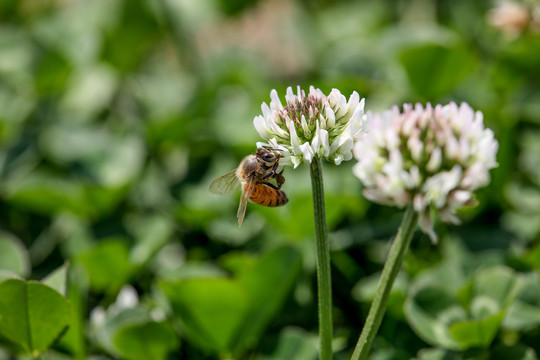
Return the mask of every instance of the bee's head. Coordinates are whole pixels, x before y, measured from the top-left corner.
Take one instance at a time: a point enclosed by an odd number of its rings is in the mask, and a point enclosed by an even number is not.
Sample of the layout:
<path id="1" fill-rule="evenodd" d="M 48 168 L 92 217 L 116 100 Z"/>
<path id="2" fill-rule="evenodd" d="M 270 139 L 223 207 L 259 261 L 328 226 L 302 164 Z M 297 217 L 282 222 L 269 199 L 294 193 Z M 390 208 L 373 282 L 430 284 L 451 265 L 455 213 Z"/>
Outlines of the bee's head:
<path id="1" fill-rule="evenodd" d="M 269 147 L 270 146 L 262 146 L 264 147 L 258 149 L 256 155 L 261 159 L 267 163 L 273 163 L 277 161 L 282 155 L 278 153 L 275 152 L 277 151 L 281 151 L 281 150 Z"/>

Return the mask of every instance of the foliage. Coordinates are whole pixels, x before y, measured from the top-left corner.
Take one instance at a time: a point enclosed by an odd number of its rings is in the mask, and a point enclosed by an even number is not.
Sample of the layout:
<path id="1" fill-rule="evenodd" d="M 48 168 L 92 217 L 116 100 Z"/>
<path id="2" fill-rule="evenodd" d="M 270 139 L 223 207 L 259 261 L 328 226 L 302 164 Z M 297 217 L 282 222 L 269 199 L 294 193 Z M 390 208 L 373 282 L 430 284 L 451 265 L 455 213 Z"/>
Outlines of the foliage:
<path id="1" fill-rule="evenodd" d="M 284 172 L 289 203 L 280 209 L 249 205 L 243 227 L 238 228 L 235 217 L 239 195 L 218 198 L 207 191 L 210 181 L 233 168 L 261 141 L 251 122 L 273 87 L 283 94 L 287 86 L 314 86 L 328 93 L 332 88 L 366 97 L 366 110 L 378 110 L 406 102 L 442 103 L 466 101 L 484 114 L 485 124 L 493 129 L 500 144 L 499 167 L 492 172 L 492 184 L 477 194 L 480 205 L 459 213 L 465 224 L 459 227 L 436 224 L 442 241 L 434 247 L 424 235 L 416 232 L 374 347 L 373 359 L 537 359 L 540 352 L 540 162 L 540 87 L 540 37 L 532 27 L 510 38 L 486 22 L 494 3 L 482 1 L 431 2 L 423 0 L 394 2 L 316 1 L 174 1 L 170 0 L 48 1 L 0 1 L 0 348 L 0 357 L 174 359 L 317 359 L 317 325 L 312 203 L 307 166 Z M 362 327 L 378 276 L 401 215 L 395 210 L 367 203 L 347 161 L 338 167 L 324 163 L 324 181 L 332 257 L 335 359 L 349 359 Z"/>
<path id="2" fill-rule="evenodd" d="M 5 338 L 8 344 L 34 356 L 38 355 L 49 347 L 53 341 L 65 331 L 71 322 L 71 312 L 69 304 L 62 294 L 41 282 L 31 281 L 25 281 L 20 279 L 8 277 L 0 282 L 0 292 L 2 296 L 0 300 L 0 335 Z M 65 278 L 65 271 L 63 271 L 63 275 Z"/>

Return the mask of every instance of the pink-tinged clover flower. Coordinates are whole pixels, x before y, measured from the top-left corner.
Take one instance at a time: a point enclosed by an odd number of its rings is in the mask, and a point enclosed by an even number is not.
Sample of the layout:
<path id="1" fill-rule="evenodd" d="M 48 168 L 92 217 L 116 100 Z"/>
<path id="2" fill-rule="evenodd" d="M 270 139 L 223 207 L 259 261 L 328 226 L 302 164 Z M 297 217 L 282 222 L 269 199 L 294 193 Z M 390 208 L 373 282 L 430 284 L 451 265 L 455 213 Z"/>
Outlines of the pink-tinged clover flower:
<path id="1" fill-rule="evenodd" d="M 428 106 L 404 104 L 402 113 L 397 107 L 380 114 L 368 114 L 367 131 L 358 140 L 354 148 L 354 154 L 358 162 L 353 169 L 354 174 L 359 178 L 365 187 L 363 193 L 366 198 L 375 202 L 400 208 L 412 204 L 415 211 L 420 214 L 420 227 L 433 241 L 437 241 L 430 210 L 436 210 L 444 222 L 459 224 L 459 219 L 455 214 L 457 209 L 463 206 L 475 204 L 473 191 L 488 184 L 490 180 L 489 170 L 498 166 L 496 159 L 498 144 L 492 131 L 484 127 L 482 113 L 474 110 L 464 102 L 458 107 L 454 102 L 447 105 Z"/>
<path id="2" fill-rule="evenodd" d="M 517 38 L 521 33 L 525 31 L 530 24 L 532 19 L 534 21 L 534 10 L 531 9 L 524 3 L 517 2 L 513 1 L 506 0 L 499 2 L 497 6 L 489 11 L 487 20 L 490 25 L 500 30 L 509 37 L 513 39 Z"/>
<path id="3" fill-rule="evenodd" d="M 353 145 L 363 130 L 364 114 L 364 99 L 360 99 L 358 92 L 353 92 L 348 101 L 337 89 L 333 89 L 327 97 L 321 90 L 311 86 L 308 95 L 298 87 L 295 95 L 292 88 L 288 86 L 285 97 L 285 106 L 281 102 L 275 89 L 270 92 L 271 104 L 262 103 L 262 114 L 254 118 L 254 126 L 259 134 L 268 143 L 257 143 L 257 147 L 268 146 L 281 150 L 283 157 L 280 161 L 280 165 L 297 167 L 304 162 L 310 163 L 314 157 L 324 158 L 338 165 L 343 161 L 351 160 L 353 156 Z"/>

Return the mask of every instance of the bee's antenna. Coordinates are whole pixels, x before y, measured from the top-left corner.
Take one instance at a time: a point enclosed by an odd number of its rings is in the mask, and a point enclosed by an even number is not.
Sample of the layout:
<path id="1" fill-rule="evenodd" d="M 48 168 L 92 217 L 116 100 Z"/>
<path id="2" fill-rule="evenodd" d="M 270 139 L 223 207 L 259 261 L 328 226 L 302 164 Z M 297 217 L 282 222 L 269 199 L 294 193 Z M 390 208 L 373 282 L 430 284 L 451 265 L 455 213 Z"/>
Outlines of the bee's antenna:
<path id="1" fill-rule="evenodd" d="M 262 148 L 266 150 L 275 151 L 277 151 L 282 152 L 283 150 L 277 148 L 273 148 L 269 146 L 263 145 Z"/>

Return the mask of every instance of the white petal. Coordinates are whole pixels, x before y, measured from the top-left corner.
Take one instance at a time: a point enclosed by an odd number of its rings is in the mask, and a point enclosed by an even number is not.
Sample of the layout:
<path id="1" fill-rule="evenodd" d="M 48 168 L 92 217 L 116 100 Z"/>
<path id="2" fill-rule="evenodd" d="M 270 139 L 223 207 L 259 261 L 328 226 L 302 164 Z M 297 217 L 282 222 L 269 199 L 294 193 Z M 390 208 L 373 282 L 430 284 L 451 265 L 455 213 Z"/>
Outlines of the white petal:
<path id="1" fill-rule="evenodd" d="M 341 151 L 340 154 L 341 158 L 342 156 L 343 161 L 348 161 L 352 159 L 353 157 L 352 151 Z"/>
<path id="2" fill-rule="evenodd" d="M 277 91 L 274 89 L 272 89 L 270 93 L 271 102 L 270 103 L 270 108 L 273 110 L 279 110 L 283 109 L 283 106 L 279 98 Z"/>
<path id="3" fill-rule="evenodd" d="M 93 326 L 100 327 L 105 325 L 107 320 L 107 313 L 103 307 L 99 306 L 98 306 L 94 308 L 93 308 L 90 314 L 90 322 Z"/>
<path id="4" fill-rule="evenodd" d="M 288 87 L 286 91 L 286 95 L 285 97 L 287 105 L 291 105 L 296 103 L 297 99 L 292 90 L 292 87 Z"/>
<path id="5" fill-rule="evenodd" d="M 433 151 L 427 164 L 426 165 L 426 169 L 430 172 L 435 172 L 440 168 L 442 160 L 442 152 L 440 148 L 436 147 Z"/>
<path id="6" fill-rule="evenodd" d="M 353 166 L 353 174 L 360 179 L 364 186 L 369 187 L 374 185 L 374 182 L 372 178 L 367 170 L 366 166 L 364 166 L 360 163 L 358 163 Z"/>
<path id="7" fill-rule="evenodd" d="M 358 139 L 361 135 L 366 133 L 368 128 L 367 126 L 368 122 L 368 119 L 366 115 L 359 112 L 353 114 L 348 124 L 348 128 L 350 128 L 350 132 L 354 139 Z"/>
<path id="8" fill-rule="evenodd" d="M 320 128 L 318 120 L 316 126 L 316 131 L 312 143 L 312 148 L 314 153 L 322 157 L 328 157 L 330 152 L 329 139 L 329 135 L 327 130 Z"/>
<path id="9" fill-rule="evenodd" d="M 255 117 L 253 121 L 254 126 L 256 130 L 262 138 L 266 140 L 270 139 L 273 135 L 266 125 L 266 121 L 264 117 L 259 115 L 260 116 Z"/>
<path id="10" fill-rule="evenodd" d="M 311 136 L 311 132 L 309 128 L 308 124 L 304 115 L 305 114 L 302 114 L 301 119 L 301 126 L 303 130 L 304 134 L 304 135 L 306 138 L 310 138 Z"/>
<path id="11" fill-rule="evenodd" d="M 336 119 L 341 119 L 347 112 L 347 101 L 345 97 L 341 94 L 339 90 L 335 89 L 332 89 L 331 93 L 329 94 L 328 99 L 329 103 L 334 111 Z"/>
<path id="12" fill-rule="evenodd" d="M 429 214 L 429 210 L 421 214 L 419 221 L 419 225 L 423 232 L 429 235 L 430 238 L 433 244 L 435 244 L 438 242 L 438 238 L 433 228 L 433 223 Z"/>
<path id="13" fill-rule="evenodd" d="M 439 213 L 440 217 L 443 222 L 452 224 L 457 225 L 459 225 L 461 223 L 460 219 L 449 210 L 447 209 L 442 209 L 444 210 L 440 210 Z"/>
<path id="14" fill-rule="evenodd" d="M 354 145 L 354 141 L 352 136 L 346 132 L 335 139 L 332 143 L 330 147 L 330 154 L 337 152 L 352 151 Z"/>
<path id="15" fill-rule="evenodd" d="M 336 165 L 340 165 L 344 159 L 342 155 L 340 154 L 339 154 L 334 158 L 334 162 Z"/>
<path id="16" fill-rule="evenodd" d="M 400 145 L 400 140 L 399 133 L 392 128 L 388 128 L 384 133 L 384 138 L 387 148 L 390 150 L 398 149 Z"/>
<path id="17" fill-rule="evenodd" d="M 331 107 L 334 108 L 339 107 L 340 105 L 341 96 L 342 96 L 339 90 L 334 88 L 333 88 L 327 98 L 328 101 Z"/>
<path id="18" fill-rule="evenodd" d="M 334 111 L 329 107 L 326 107 L 325 112 L 326 124 L 324 127 L 327 129 L 332 129 L 335 125 L 335 120 L 336 120 Z"/>
<path id="19" fill-rule="evenodd" d="M 466 189 L 474 190 L 485 185 L 489 182 L 490 178 L 489 174 L 488 169 L 484 168 L 479 162 L 476 162 L 467 169 L 465 171 L 463 178 L 461 182 L 461 186 Z"/>
<path id="20" fill-rule="evenodd" d="M 300 86 L 298 84 L 297 89 L 297 97 L 298 101 L 302 101 L 303 97 L 304 97 L 304 93 Z"/>
<path id="21" fill-rule="evenodd" d="M 396 170 L 395 174 L 396 173 L 403 168 L 403 158 L 400 151 L 397 149 L 393 149 L 390 151 L 389 158 L 389 162 Z"/>
<path id="22" fill-rule="evenodd" d="M 119 310 L 124 309 L 134 308 L 138 305 L 139 301 L 138 295 L 136 291 L 132 286 L 126 285 L 120 291 L 116 298 L 115 305 Z"/>
<path id="23" fill-rule="evenodd" d="M 427 203 L 423 195 L 419 193 L 415 195 L 413 199 L 413 207 L 416 212 L 423 212 L 427 205 Z"/>
<path id="24" fill-rule="evenodd" d="M 261 105 L 261 110 L 264 117 L 264 118 L 269 119 L 267 118 L 272 118 L 272 111 L 269 106 L 269 105 L 264 102 Z"/>
<path id="25" fill-rule="evenodd" d="M 327 125 L 326 118 L 322 115 L 324 114 L 320 114 L 317 121 L 321 128 L 326 129 L 327 129 Z M 314 118 L 312 115 L 310 118 Z"/>
<path id="26" fill-rule="evenodd" d="M 312 159 L 313 159 L 314 153 L 312 148 L 308 142 L 305 143 L 301 145 L 300 145 L 299 149 L 304 159 L 305 160 L 310 163 L 311 163 Z"/>
<path id="27" fill-rule="evenodd" d="M 289 121 L 288 124 L 290 138 L 291 144 L 293 148 L 296 148 L 300 146 L 300 140 L 297 135 L 296 130 L 292 121 Z"/>
<path id="28" fill-rule="evenodd" d="M 475 113 L 473 109 L 466 102 L 462 102 L 458 109 L 456 104 L 452 102 L 451 104 L 455 110 L 454 118 L 454 122 L 453 122 L 456 126 L 455 130 L 458 130 L 462 132 L 466 131 L 469 124 L 472 124 L 473 120 L 475 117 Z"/>
<path id="29" fill-rule="evenodd" d="M 498 166 L 496 160 L 496 156 L 499 144 L 494 138 L 494 134 L 490 129 L 486 129 L 482 134 L 480 139 L 478 140 L 477 149 L 474 153 L 478 158 L 478 161 L 482 163 L 487 169 L 490 169 Z"/>
<path id="30" fill-rule="evenodd" d="M 271 118 L 266 118 L 266 123 L 267 127 L 271 129 L 271 131 L 279 137 L 283 139 L 287 139 L 289 138 L 289 134 L 284 130 Z"/>
<path id="31" fill-rule="evenodd" d="M 452 190 L 456 188 L 460 183 L 462 178 L 462 171 L 463 173 L 461 166 L 457 165 L 455 165 L 448 173 L 448 175 L 444 184 L 444 190 L 447 194 Z"/>
<path id="32" fill-rule="evenodd" d="M 446 158 L 452 160 L 456 160 L 458 157 L 459 149 L 459 145 L 457 140 L 453 137 L 449 138 L 448 137 L 445 147 L 445 154 Z"/>
<path id="33" fill-rule="evenodd" d="M 348 102 L 347 105 L 348 110 L 351 110 L 351 113 L 355 111 L 360 102 L 360 98 L 358 93 L 355 91 L 354 90 L 350 97 Z"/>
<path id="34" fill-rule="evenodd" d="M 301 163 L 302 157 L 296 156 L 292 156 L 291 159 L 292 163 L 294 168 L 297 168 Z"/>
<path id="35" fill-rule="evenodd" d="M 470 153 L 470 147 L 468 139 L 464 136 L 461 136 L 458 142 L 459 146 L 458 159 L 462 162 L 466 162 L 469 158 L 471 154 Z"/>
<path id="36" fill-rule="evenodd" d="M 469 191 L 461 190 L 457 190 L 452 192 L 450 199 L 453 201 L 463 205 L 467 203 L 472 197 L 472 193 Z"/>
<path id="37" fill-rule="evenodd" d="M 392 205 L 392 203 L 386 196 L 383 192 L 376 188 L 367 188 L 362 191 L 363 196 L 367 199 L 371 201 L 386 205 Z"/>
<path id="38" fill-rule="evenodd" d="M 411 153 L 412 159 L 416 162 L 414 163 L 419 163 L 422 159 L 423 154 L 424 150 L 424 143 L 420 140 L 419 135 L 420 134 L 412 134 L 407 141 L 407 147 Z"/>
<path id="39" fill-rule="evenodd" d="M 457 188 L 461 181 L 462 175 L 462 170 L 459 165 L 455 165 L 451 170 L 438 173 L 427 179 L 422 187 L 422 190 L 425 194 L 428 201 L 432 203 L 436 208 L 440 209 L 445 206 L 447 198 L 449 192 Z"/>

